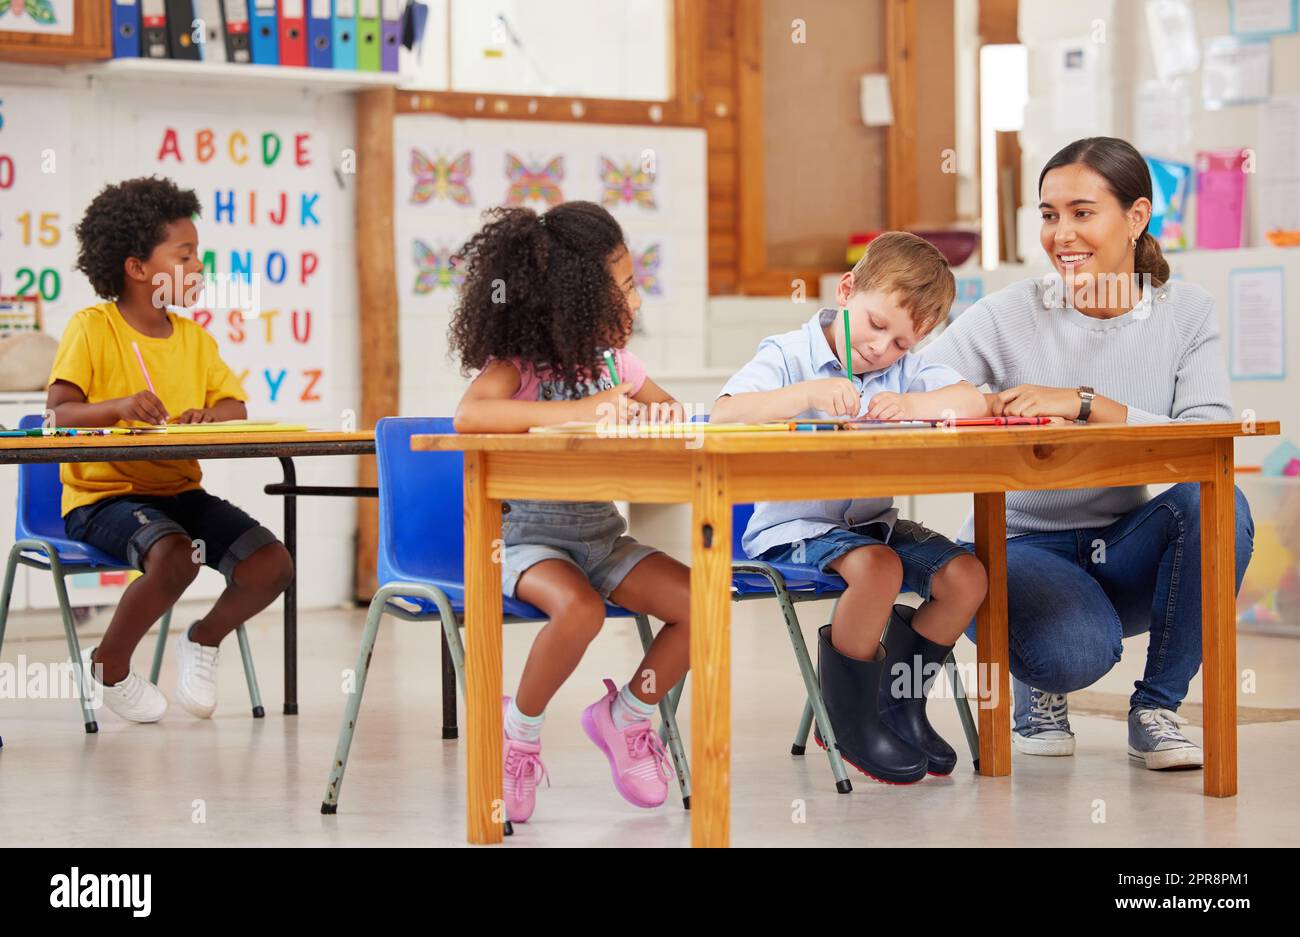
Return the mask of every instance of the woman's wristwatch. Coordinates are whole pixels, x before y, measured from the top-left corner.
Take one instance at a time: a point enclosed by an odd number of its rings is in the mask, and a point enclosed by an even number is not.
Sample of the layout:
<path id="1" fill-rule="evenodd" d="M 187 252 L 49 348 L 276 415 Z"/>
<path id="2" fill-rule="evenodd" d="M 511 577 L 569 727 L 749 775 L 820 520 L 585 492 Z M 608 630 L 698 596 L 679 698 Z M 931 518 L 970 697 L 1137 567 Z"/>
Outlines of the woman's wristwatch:
<path id="1" fill-rule="evenodd" d="M 1083 386 L 1078 387 L 1078 394 L 1081 400 L 1081 405 L 1078 415 L 1075 419 L 1075 423 L 1087 423 L 1090 415 L 1093 400 L 1096 395 L 1093 387 Z"/>

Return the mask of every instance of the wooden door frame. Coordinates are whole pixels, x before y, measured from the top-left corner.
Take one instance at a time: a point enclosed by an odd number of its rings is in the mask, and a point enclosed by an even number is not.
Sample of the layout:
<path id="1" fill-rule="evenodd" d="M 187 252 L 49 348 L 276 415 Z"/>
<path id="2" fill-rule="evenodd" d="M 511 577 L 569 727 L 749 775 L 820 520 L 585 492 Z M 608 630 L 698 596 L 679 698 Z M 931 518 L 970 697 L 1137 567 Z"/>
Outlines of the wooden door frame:
<path id="1" fill-rule="evenodd" d="M 787 295 L 802 281 L 809 295 L 816 295 L 819 280 L 824 274 L 842 272 L 842 267 L 786 267 L 770 265 L 766 244 L 765 187 L 763 141 L 762 0 L 736 0 L 735 11 L 739 199 L 738 272 L 739 293 L 757 295 Z M 886 131 L 886 211 L 889 228 L 901 228 L 914 222 L 917 209 L 916 188 L 916 66 L 912 53 L 916 32 L 916 0 L 885 0 L 886 69 L 890 82 L 894 122 Z"/>

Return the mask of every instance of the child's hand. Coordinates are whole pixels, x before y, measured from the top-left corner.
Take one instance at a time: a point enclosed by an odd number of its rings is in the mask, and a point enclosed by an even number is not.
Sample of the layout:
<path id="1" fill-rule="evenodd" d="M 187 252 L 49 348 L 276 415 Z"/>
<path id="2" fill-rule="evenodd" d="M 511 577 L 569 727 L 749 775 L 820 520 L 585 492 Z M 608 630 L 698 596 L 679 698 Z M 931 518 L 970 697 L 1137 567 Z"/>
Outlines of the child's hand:
<path id="1" fill-rule="evenodd" d="M 207 408 L 192 408 L 185 411 L 170 421 L 178 424 L 199 423 L 212 423 L 218 421 L 216 416 L 212 410 Z"/>
<path id="2" fill-rule="evenodd" d="M 631 385 L 621 384 L 586 398 L 595 404 L 595 415 L 597 422 L 611 421 L 621 424 L 639 422 L 646 417 L 646 406 L 630 397 Z"/>
<path id="3" fill-rule="evenodd" d="M 168 421 L 169 415 L 163 402 L 150 390 L 142 390 L 130 396 L 116 399 L 118 421 L 130 421 L 154 424 L 162 424 Z"/>
<path id="4" fill-rule="evenodd" d="M 813 409 L 827 413 L 833 416 L 857 416 L 861 403 L 860 394 L 852 382 L 844 378 L 827 378 L 803 382 L 801 386 L 805 389 L 805 403 L 804 410 Z"/>
<path id="5" fill-rule="evenodd" d="M 668 402 L 657 402 L 646 404 L 646 410 L 645 419 L 651 424 L 672 424 L 687 422 L 684 407 L 678 402 L 670 401 Z"/>
<path id="6" fill-rule="evenodd" d="M 897 420 L 906 419 L 910 417 L 907 395 L 893 392 L 881 392 L 874 395 L 869 403 L 866 415 L 868 419 L 883 420 Z"/>

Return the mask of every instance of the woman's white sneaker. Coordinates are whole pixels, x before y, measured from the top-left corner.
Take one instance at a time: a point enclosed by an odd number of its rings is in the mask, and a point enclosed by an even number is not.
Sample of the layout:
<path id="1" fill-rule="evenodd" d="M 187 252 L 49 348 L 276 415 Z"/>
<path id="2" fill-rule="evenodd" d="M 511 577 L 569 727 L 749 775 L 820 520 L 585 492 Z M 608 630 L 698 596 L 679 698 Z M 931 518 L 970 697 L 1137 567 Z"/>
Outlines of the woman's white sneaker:
<path id="1" fill-rule="evenodd" d="M 101 683 L 95 672 L 95 665 L 91 659 L 94 648 L 82 651 L 83 667 L 91 697 L 99 696 L 110 710 L 126 720 L 141 723 L 150 723 L 159 721 L 165 713 L 168 705 L 166 697 L 157 687 L 132 671 L 119 683 L 110 686 Z"/>
<path id="2" fill-rule="evenodd" d="M 178 701 L 186 711 L 199 718 L 210 718 L 216 707 L 216 674 L 220 648 L 204 646 L 190 640 L 187 632 L 177 640 L 178 673 L 176 695 Z"/>

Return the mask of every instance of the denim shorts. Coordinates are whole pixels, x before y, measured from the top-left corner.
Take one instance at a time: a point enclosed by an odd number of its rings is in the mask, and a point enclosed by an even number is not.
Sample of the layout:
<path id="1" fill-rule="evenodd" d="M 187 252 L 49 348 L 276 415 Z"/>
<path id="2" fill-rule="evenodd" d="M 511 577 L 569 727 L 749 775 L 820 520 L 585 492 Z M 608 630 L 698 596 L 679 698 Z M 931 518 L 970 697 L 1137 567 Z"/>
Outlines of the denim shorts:
<path id="1" fill-rule="evenodd" d="M 903 590 L 916 593 L 924 600 L 929 600 L 933 575 L 955 557 L 966 555 L 968 551 L 947 538 L 910 520 L 898 519 L 890 531 L 886 524 L 874 523 L 852 528 L 834 528 L 816 537 L 769 549 L 759 559 L 771 563 L 796 563 L 813 566 L 826 573 L 830 563 L 856 548 L 875 545 L 886 545 L 898 555 L 903 569 Z"/>
<path id="2" fill-rule="evenodd" d="M 607 599 L 635 566 L 649 556 L 662 551 L 641 544 L 626 534 L 626 522 L 611 502 L 576 502 L 509 501 L 503 519 L 503 587 L 505 594 L 513 598 L 520 577 L 527 569 L 546 559 L 560 559 L 579 568 L 598 592 Z"/>
<path id="3" fill-rule="evenodd" d="M 105 499 L 72 510 L 64 518 L 65 529 L 69 538 L 86 543 L 143 571 L 145 555 L 163 537 L 179 534 L 203 546 L 204 564 L 217 570 L 230 582 L 235 566 L 264 546 L 277 541 L 275 535 L 238 507 L 201 489 L 195 489 L 172 496 L 122 496 Z"/>

